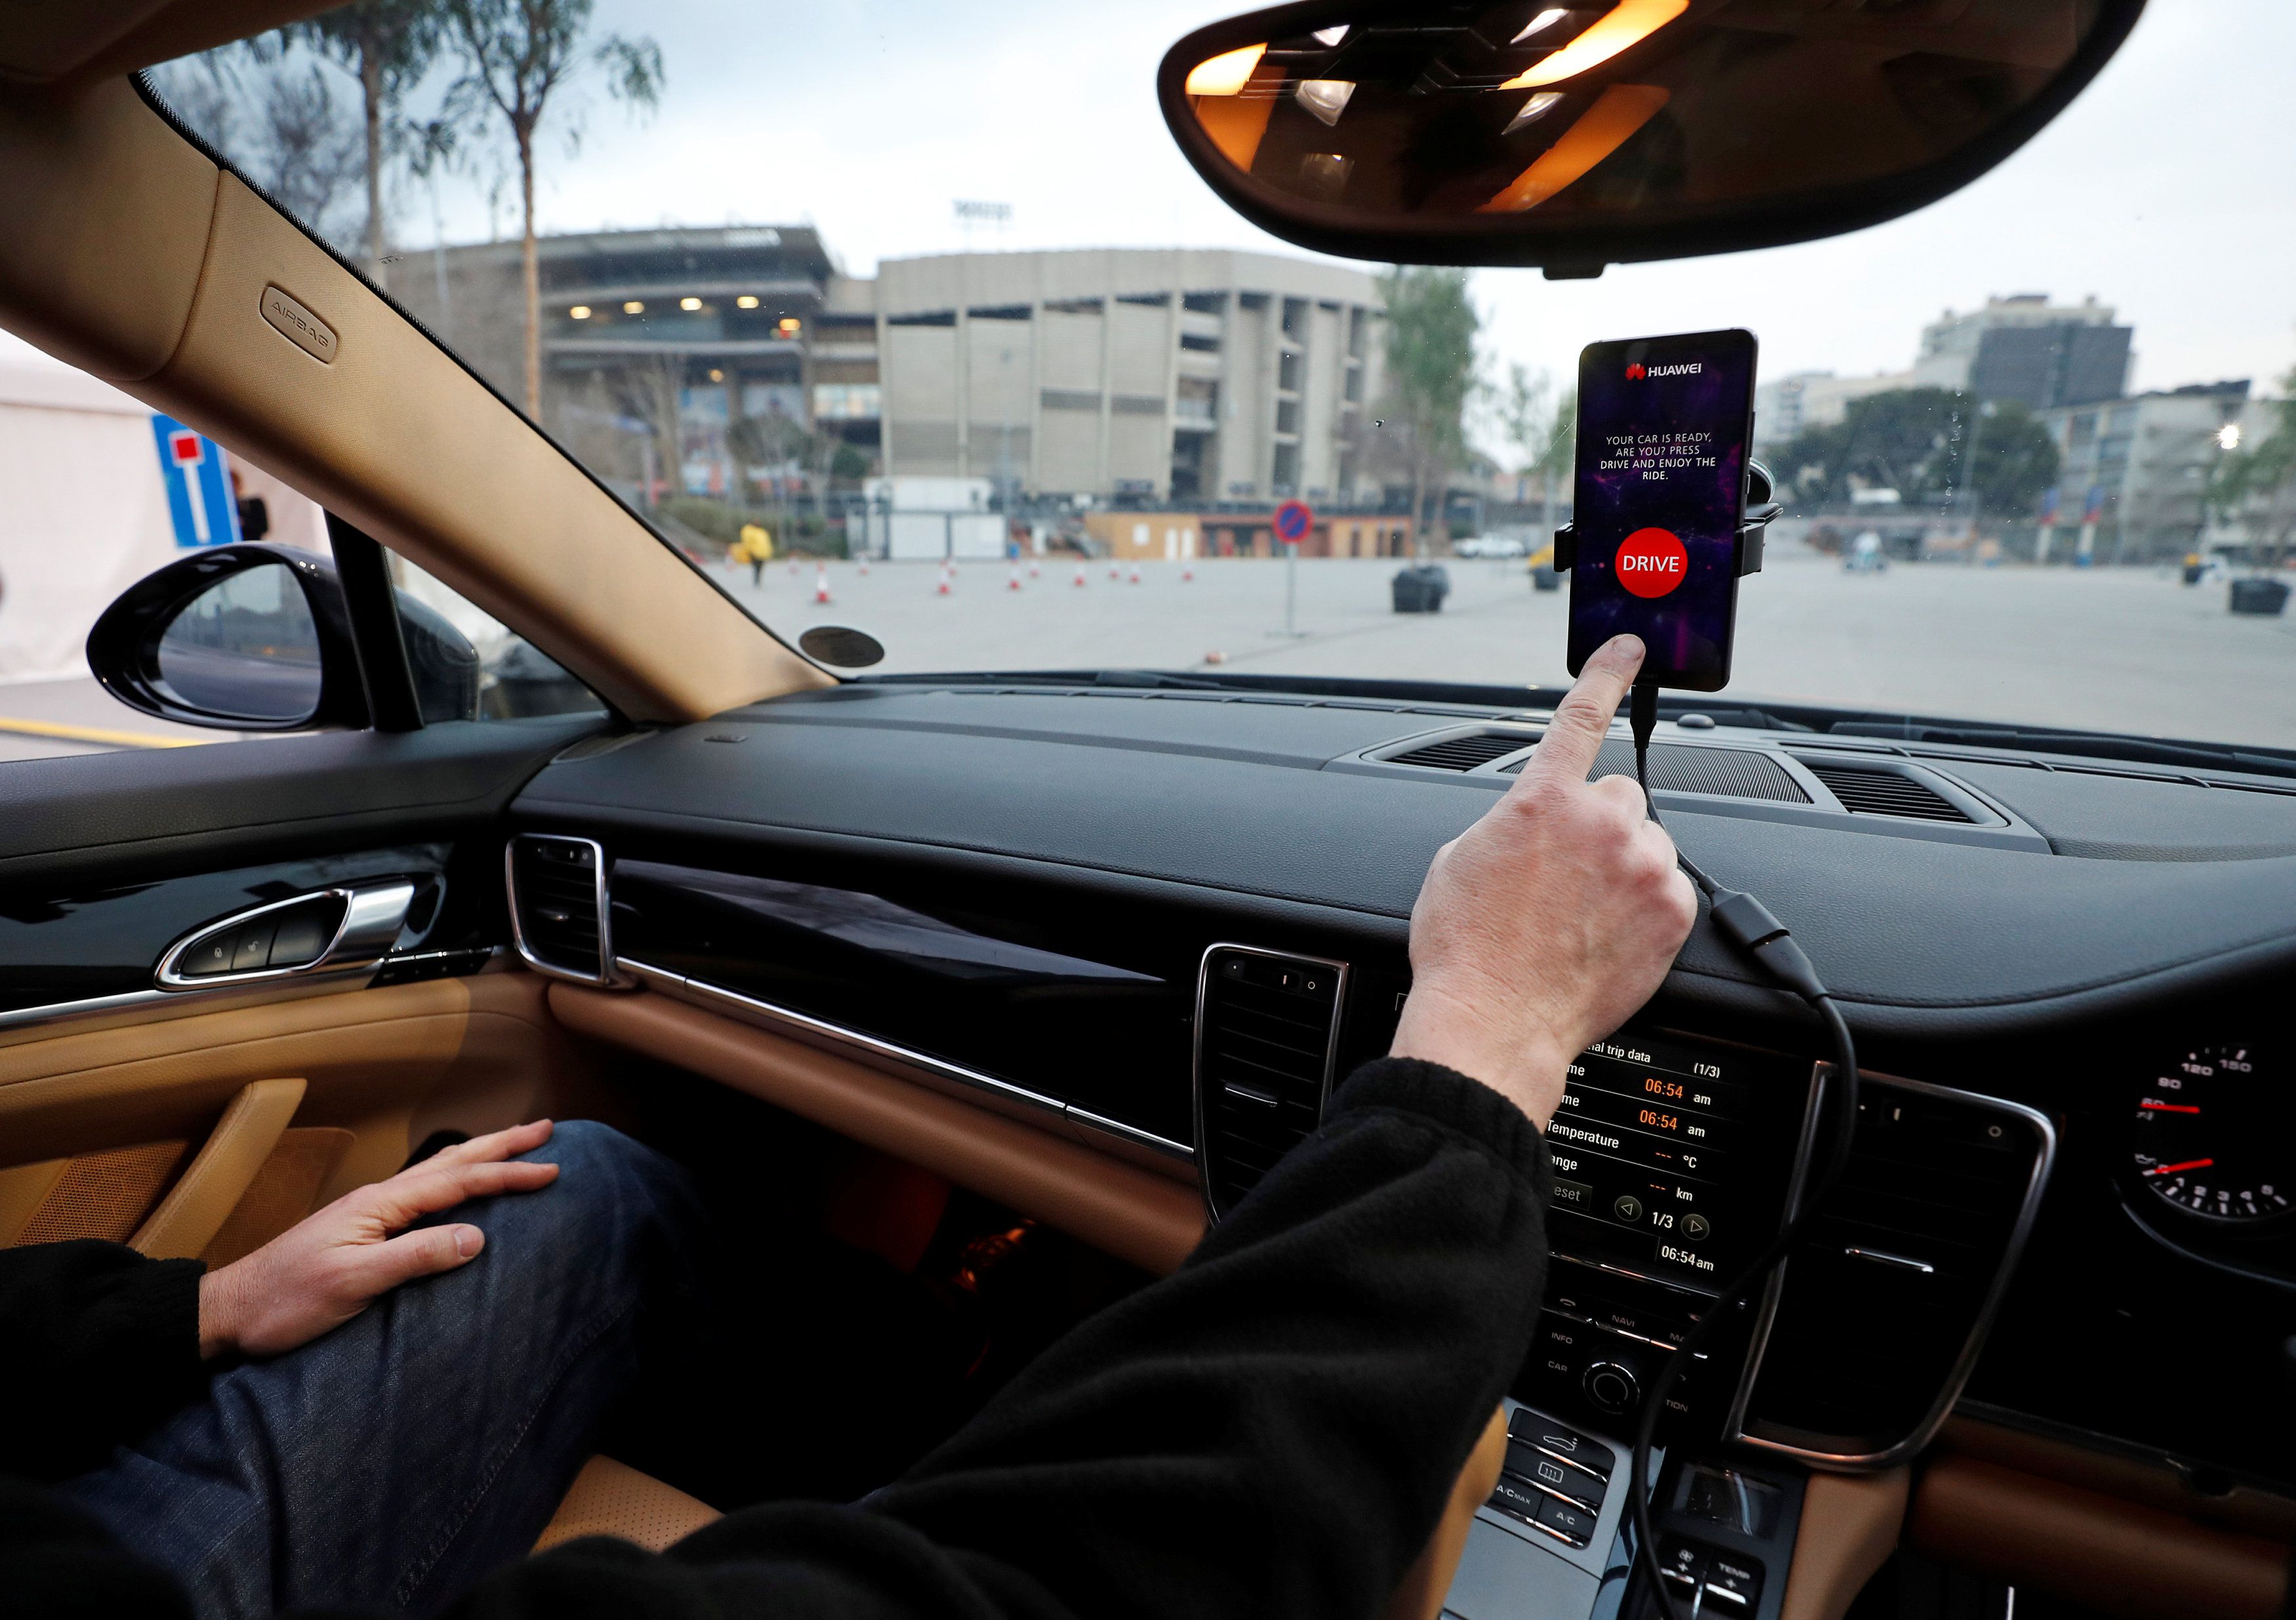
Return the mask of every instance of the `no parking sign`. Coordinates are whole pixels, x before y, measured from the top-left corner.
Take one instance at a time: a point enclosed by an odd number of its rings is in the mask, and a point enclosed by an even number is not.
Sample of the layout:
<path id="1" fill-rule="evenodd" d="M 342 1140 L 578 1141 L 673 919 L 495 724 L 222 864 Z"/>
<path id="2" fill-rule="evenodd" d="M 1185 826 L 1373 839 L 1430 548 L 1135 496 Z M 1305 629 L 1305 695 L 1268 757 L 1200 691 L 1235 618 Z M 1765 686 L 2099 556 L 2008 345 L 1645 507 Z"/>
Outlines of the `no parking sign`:
<path id="1" fill-rule="evenodd" d="M 1308 536 L 1313 526 L 1313 511 L 1303 502 L 1295 499 L 1286 501 L 1278 505 L 1273 515 L 1273 528 L 1277 539 L 1285 544 L 1297 545 Z"/>
<path id="2" fill-rule="evenodd" d="M 227 460 L 222 447 L 168 415 L 154 413 L 152 423 L 176 546 L 186 550 L 233 544 L 241 539 L 236 503 L 229 482 Z"/>

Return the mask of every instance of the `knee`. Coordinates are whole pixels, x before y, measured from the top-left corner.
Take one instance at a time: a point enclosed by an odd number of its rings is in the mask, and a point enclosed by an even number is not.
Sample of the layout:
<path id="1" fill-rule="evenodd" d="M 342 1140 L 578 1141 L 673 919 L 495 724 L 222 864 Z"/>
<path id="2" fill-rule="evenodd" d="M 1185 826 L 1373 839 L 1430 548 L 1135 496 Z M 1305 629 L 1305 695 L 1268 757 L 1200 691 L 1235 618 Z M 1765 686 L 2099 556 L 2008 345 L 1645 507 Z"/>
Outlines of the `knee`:
<path id="1" fill-rule="evenodd" d="M 651 1237 L 683 1235 L 698 1223 L 698 1206 L 689 1176 L 673 1160 L 609 1126 L 589 1119 L 557 1122 L 549 1141 L 521 1157 L 529 1161 L 555 1163 L 562 1168 L 558 1179 L 539 1191 L 492 1200 L 494 1215 L 548 1232 L 575 1252 L 600 1253 L 623 1250 Z"/>

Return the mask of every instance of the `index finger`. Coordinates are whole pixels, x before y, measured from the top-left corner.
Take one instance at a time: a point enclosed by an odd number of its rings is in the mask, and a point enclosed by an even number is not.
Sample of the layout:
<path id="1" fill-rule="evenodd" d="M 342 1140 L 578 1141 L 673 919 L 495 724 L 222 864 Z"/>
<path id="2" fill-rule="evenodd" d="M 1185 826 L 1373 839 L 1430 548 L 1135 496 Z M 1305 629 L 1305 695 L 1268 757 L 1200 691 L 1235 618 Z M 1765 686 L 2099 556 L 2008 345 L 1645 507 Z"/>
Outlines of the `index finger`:
<path id="1" fill-rule="evenodd" d="M 1585 781 L 1595 764 L 1611 722 L 1643 663 L 1645 647 L 1635 635 L 1623 634 L 1612 637 L 1587 659 L 1578 679 L 1557 708 L 1538 748 L 1519 779 Z"/>

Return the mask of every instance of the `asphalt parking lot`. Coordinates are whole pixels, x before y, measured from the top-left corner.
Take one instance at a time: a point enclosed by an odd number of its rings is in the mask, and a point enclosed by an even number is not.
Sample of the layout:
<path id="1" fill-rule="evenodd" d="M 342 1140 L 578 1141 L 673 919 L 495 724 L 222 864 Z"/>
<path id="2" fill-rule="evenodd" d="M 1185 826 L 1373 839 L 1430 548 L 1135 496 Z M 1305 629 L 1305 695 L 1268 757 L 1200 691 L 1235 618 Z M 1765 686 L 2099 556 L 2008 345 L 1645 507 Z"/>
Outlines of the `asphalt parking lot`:
<path id="1" fill-rule="evenodd" d="M 1862 577 L 1804 550 L 1775 547 L 1769 567 L 1743 584 L 1733 699 L 1801 701 L 2296 748 L 2296 618 L 2234 618 L 2223 583 L 2187 588 L 2166 572 L 1905 565 Z M 865 628 L 887 645 L 883 671 L 1121 667 L 1460 680 L 1481 683 L 1562 683 L 1566 594 L 1533 593 L 1519 562 L 1452 560 L 1453 596 L 1439 615 L 1394 615 L 1389 605 L 1393 561 L 1312 560 L 1297 565 L 1296 634 L 1285 634 L 1286 563 L 1215 559 L 1193 567 L 1155 561 L 1111 577 L 1106 562 L 1087 566 L 1079 587 L 1074 559 L 1048 559 L 1018 574 L 1003 563 L 961 564 L 945 596 L 938 564 L 828 564 L 829 604 L 816 603 L 816 568 L 774 563 L 756 587 L 746 568 L 711 570 L 741 601 L 786 634 L 824 622 Z M 0 760 L 221 737 L 133 714 L 86 679 L 0 686 Z"/>
<path id="2" fill-rule="evenodd" d="M 2296 619 L 2231 616 L 2223 583 L 2189 588 L 2165 572 L 1898 564 L 1881 575 L 1854 575 L 1808 551 L 1786 550 L 1743 584 L 1732 698 L 1775 700 L 2289 747 L 2296 745 Z M 1005 564 L 960 564 L 949 595 L 938 594 L 936 564 L 829 564 L 830 605 L 815 604 L 816 569 L 774 564 L 754 590 L 746 568 L 720 574 L 735 594 L 777 628 L 836 622 L 868 630 L 887 645 L 886 672 L 1121 667 L 1553 684 L 1562 683 L 1566 593 L 1534 593 L 1519 562 L 1452 560 L 1453 594 L 1439 615 L 1395 615 L 1388 603 L 1393 561 L 1320 560 L 1298 564 L 1295 635 L 1284 634 L 1286 564 L 1277 560 L 1220 560 L 1197 563 L 1189 580 L 1176 563 L 1143 564 L 1137 585 L 1092 565 L 1079 588 L 1073 560 L 1046 560 L 1014 591 Z"/>

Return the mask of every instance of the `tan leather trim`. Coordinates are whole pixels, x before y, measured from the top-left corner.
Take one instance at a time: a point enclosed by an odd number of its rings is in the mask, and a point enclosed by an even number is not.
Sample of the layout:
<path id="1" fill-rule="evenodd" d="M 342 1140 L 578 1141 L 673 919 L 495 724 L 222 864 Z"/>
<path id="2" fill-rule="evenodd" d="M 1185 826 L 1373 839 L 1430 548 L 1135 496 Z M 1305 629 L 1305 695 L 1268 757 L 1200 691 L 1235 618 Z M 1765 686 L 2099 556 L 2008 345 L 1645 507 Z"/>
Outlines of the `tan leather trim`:
<path id="1" fill-rule="evenodd" d="M 634 720 L 686 721 L 832 678 L 778 642 L 373 291 L 235 178 L 220 172 L 148 108 L 123 79 L 77 92 L 0 91 L 0 324 L 209 433 L 396 549 L 488 612 L 521 630 Z M 335 359 L 323 364 L 262 319 L 263 290 L 275 285 L 338 334 Z"/>
<path id="2" fill-rule="evenodd" d="M 12 77 L 83 79 L 120 74 L 263 33 L 340 5 L 342 0 L 34 0 L 22 4 L 4 7 L 61 13 L 34 37 L 19 31 L 12 18 L 0 27 L 2 71 Z M 56 24 L 69 21 L 85 30 L 78 40 L 60 37 Z"/>
<path id="3" fill-rule="evenodd" d="M 297 1223 L 316 1207 L 317 1194 L 355 1141 L 352 1132 L 340 1127 L 295 1127 L 287 1131 L 249 1190 L 199 1256 L 212 1269 L 233 1263 Z"/>
<path id="4" fill-rule="evenodd" d="M 533 1549 L 537 1554 L 585 1535 L 611 1535 L 658 1552 L 721 1516 L 718 1510 L 671 1485 L 602 1454 L 586 1463 Z"/>
<path id="5" fill-rule="evenodd" d="M 1438 1620 L 1464 1552 L 1477 1510 L 1489 1499 L 1504 1465 L 1507 1437 L 1505 1408 L 1496 1409 L 1462 1469 L 1430 1542 L 1408 1570 L 1384 1612 L 1385 1620 Z"/>
<path id="6" fill-rule="evenodd" d="M 2296 1500 L 2238 1484 L 2227 1491 L 2201 1491 L 2188 1477 L 2161 1463 L 2100 1450 L 1969 1417 L 1956 1416 L 1947 1422 L 1939 1448 L 2162 1510 L 2234 1532 L 2296 1544 Z"/>
<path id="7" fill-rule="evenodd" d="M 1173 1271 L 1202 1236 L 1205 1217 L 1197 1193 L 1164 1176 L 1086 1149 L 1065 1133 L 1035 1127 L 877 1071 L 841 1056 L 649 992 L 613 993 L 554 982 L 549 990 L 550 1009 L 569 1029 L 683 1067 L 758 1097 L 1041 1219 L 1105 1251 L 1158 1273 Z"/>
<path id="8" fill-rule="evenodd" d="M 1913 1494 L 1906 1540 L 1920 1551 L 2133 1620 L 2276 1620 L 2288 1597 L 2290 1551 L 2286 1546 L 2203 1526 L 2186 1518 L 1950 1452 L 1926 1466 Z"/>
<path id="9" fill-rule="evenodd" d="M 122 79 L 79 97 L 0 88 L 0 324 L 69 364 L 126 387 L 153 375 L 174 352 L 190 312 L 212 223 L 217 168 L 162 123 Z"/>
<path id="10" fill-rule="evenodd" d="M 596 1079 L 587 1055 L 548 1016 L 538 976 L 516 972 L 365 990 L 65 1035 L 0 1048 L 0 1154 L 24 1165 L 99 1151 L 127 1142 L 203 1140 L 222 1109 L 249 1082 L 294 1074 L 309 1082 L 299 1125 L 347 1128 L 356 1139 L 318 1192 L 323 1199 L 396 1172 L 414 1143 L 442 1125 L 479 1133 L 544 1114 L 613 1117 L 614 1100 Z"/>
<path id="11" fill-rule="evenodd" d="M 1910 1469 L 1901 1468 L 1869 1477 L 1813 1473 L 1807 1481 L 1796 1545 L 1783 1600 L 1782 1620 L 1840 1620 L 1878 1568 L 1895 1552 L 1906 1510 L 1911 1479 Z"/>
<path id="12" fill-rule="evenodd" d="M 70 1158 L 56 1158 L 0 1170 L 0 1247 L 13 1245 L 54 1191 L 73 1162 Z"/>
<path id="13" fill-rule="evenodd" d="M 308 1086 L 303 1078 L 273 1078 L 249 1083 L 233 1100 L 190 1166 L 130 1240 L 130 1246 L 151 1258 L 196 1257 L 209 1245 L 254 1182 L 287 1128 Z"/>

